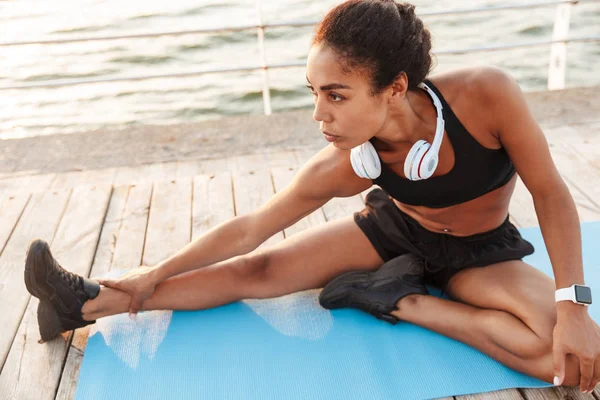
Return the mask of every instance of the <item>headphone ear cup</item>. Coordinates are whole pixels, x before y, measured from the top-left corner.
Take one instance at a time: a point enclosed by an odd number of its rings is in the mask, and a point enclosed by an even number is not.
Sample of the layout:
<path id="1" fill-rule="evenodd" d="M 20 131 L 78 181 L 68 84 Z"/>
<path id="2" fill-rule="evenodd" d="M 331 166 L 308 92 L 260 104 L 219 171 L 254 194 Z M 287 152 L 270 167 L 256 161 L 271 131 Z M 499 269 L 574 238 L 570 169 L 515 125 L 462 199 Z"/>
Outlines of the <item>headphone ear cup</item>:
<path id="1" fill-rule="evenodd" d="M 359 177 L 369 179 L 375 179 L 379 177 L 381 173 L 381 166 L 379 158 L 375 148 L 370 142 L 366 142 L 361 145 L 351 149 L 350 161 L 355 172 Z"/>
<path id="2" fill-rule="evenodd" d="M 366 172 L 364 168 L 360 159 L 361 157 L 361 153 L 360 155 L 361 149 L 359 145 L 358 147 L 352 148 L 351 151 L 350 158 L 351 164 L 355 173 L 360 177 L 362 178 L 366 178 Z"/>
<path id="3" fill-rule="evenodd" d="M 418 140 L 412 147 L 407 156 L 405 160 L 404 167 L 404 172 L 407 179 L 414 181 L 425 179 L 420 177 L 419 176 L 419 166 L 423 157 L 428 150 L 432 146 L 424 140 Z"/>
<path id="4" fill-rule="evenodd" d="M 381 166 L 380 162 L 379 157 L 375 148 L 371 142 L 367 141 L 361 145 L 361 160 L 367 176 L 370 179 L 375 179 L 379 177 L 381 173 Z"/>
<path id="5" fill-rule="evenodd" d="M 420 168 L 420 175 L 422 179 L 426 179 L 430 178 L 433 174 L 437 167 L 438 162 L 439 158 L 437 153 L 431 150 L 426 154 L 425 154 L 421 163 Z"/>

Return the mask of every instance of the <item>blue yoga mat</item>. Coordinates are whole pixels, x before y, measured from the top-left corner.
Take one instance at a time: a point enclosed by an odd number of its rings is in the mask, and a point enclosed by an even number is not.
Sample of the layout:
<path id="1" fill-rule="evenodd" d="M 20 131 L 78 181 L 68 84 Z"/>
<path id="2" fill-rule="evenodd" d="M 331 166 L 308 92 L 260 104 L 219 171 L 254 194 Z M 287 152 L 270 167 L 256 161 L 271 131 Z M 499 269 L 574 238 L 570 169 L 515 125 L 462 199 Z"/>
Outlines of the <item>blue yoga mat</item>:
<path id="1" fill-rule="evenodd" d="M 318 291 L 308 291 L 270 300 L 244 301 L 205 311 L 156 311 L 139 313 L 136 321 L 130 321 L 125 314 L 100 319 L 92 328 L 80 372 L 75 399 L 257 399 L 423 399 L 485 392 L 511 388 L 549 387 L 547 383 L 511 370 L 471 347 L 410 323 L 402 322 L 393 326 L 354 309 L 327 311 L 318 306 Z M 583 223 L 582 227 L 585 276 L 588 283 L 594 283 L 593 294 L 596 303 L 588 308 L 594 321 L 600 321 L 600 255 L 596 248 L 600 233 L 600 223 Z M 551 267 L 539 228 L 521 229 L 523 236 L 534 244 L 536 252 L 525 260 L 552 277 Z M 436 296 L 440 291 L 429 290 Z"/>

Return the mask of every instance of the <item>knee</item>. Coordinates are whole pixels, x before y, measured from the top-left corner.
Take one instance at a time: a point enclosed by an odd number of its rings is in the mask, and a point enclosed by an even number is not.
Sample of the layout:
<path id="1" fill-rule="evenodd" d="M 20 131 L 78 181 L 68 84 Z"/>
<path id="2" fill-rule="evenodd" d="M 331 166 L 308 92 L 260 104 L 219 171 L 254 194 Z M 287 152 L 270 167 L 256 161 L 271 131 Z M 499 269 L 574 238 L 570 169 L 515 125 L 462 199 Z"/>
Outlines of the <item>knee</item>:
<path id="1" fill-rule="evenodd" d="M 234 267 L 234 272 L 236 276 L 236 281 L 241 282 L 248 292 L 247 296 L 251 298 L 259 297 L 259 289 L 263 283 L 268 282 L 270 278 L 269 267 L 269 255 L 262 251 L 256 251 L 239 257 Z"/>
<path id="2" fill-rule="evenodd" d="M 541 359 L 552 355 L 553 347 L 553 331 L 556 321 L 556 315 L 551 312 L 549 313 L 540 313 L 536 319 L 530 318 L 525 325 L 532 331 L 533 335 L 529 336 L 533 339 L 523 343 L 523 357 L 530 360 Z"/>
<path id="3" fill-rule="evenodd" d="M 529 343 L 524 347 L 524 351 L 523 358 L 533 360 L 547 357 L 548 355 L 552 356 L 553 345 L 552 336 L 540 336 L 536 339 L 535 343 Z"/>

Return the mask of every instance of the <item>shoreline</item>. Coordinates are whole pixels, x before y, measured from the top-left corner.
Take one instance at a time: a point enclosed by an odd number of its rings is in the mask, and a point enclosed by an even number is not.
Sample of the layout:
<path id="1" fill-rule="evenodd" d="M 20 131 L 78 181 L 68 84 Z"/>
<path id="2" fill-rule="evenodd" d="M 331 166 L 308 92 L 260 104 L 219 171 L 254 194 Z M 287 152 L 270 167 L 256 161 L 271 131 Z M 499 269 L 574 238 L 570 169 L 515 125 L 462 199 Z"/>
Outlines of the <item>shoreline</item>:
<path id="1" fill-rule="evenodd" d="M 258 115 L 245 115 L 187 124 L 167 125 L 147 125 L 123 128 L 109 128 L 79 133 L 61 134 L 28 138 L 0 140 L 0 176 L 4 178 L 18 176 L 120 167 L 128 167 L 176 161 L 208 160 L 241 155 L 322 148 L 328 143 L 320 135 L 317 123 L 312 120 L 312 108 L 274 114 L 270 116 Z M 525 93 L 526 100 L 539 124 L 544 128 L 600 121 L 600 87 L 584 87 L 553 91 L 546 91 Z"/>

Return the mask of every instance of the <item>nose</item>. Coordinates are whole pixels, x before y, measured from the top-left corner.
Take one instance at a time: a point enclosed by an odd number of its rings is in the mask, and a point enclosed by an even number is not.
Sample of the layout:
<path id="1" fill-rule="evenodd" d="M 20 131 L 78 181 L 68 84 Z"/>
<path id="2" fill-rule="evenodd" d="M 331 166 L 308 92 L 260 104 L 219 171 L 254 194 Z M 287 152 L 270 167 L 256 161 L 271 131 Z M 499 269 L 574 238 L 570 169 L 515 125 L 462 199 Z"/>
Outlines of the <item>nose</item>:
<path id="1" fill-rule="evenodd" d="M 316 98 L 315 99 L 314 104 L 313 119 L 317 122 L 331 122 L 332 117 L 331 115 L 326 108 L 326 107 L 323 100 L 322 102 L 318 97 Z"/>

